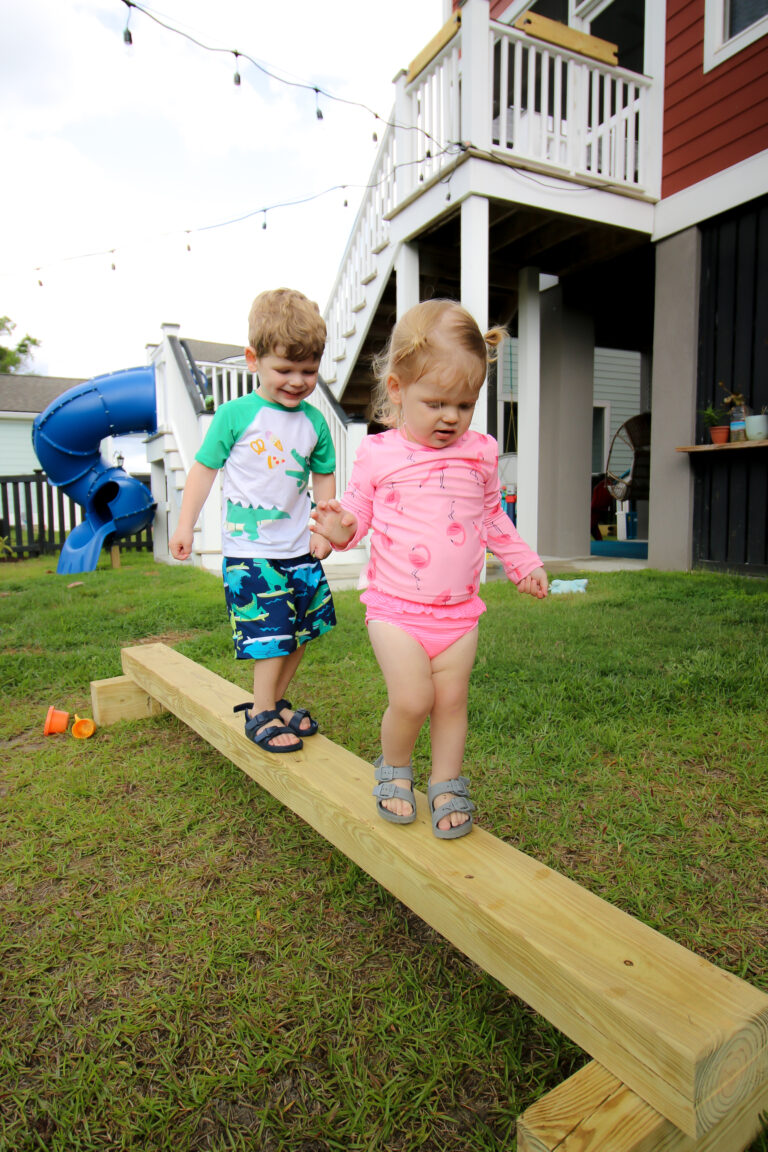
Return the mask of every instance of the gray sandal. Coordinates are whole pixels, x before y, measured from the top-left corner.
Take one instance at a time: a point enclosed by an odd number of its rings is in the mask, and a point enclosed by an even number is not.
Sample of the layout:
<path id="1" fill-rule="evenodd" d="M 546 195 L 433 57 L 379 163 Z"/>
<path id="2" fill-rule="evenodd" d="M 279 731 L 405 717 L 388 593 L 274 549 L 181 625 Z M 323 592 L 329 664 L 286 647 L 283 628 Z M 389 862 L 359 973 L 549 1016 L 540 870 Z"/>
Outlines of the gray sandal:
<path id="1" fill-rule="evenodd" d="M 392 783 L 396 779 L 406 779 L 413 782 L 413 772 L 411 763 L 402 767 L 395 767 L 384 763 L 382 754 L 374 761 L 375 777 L 379 782 L 373 790 L 373 794 L 377 799 L 377 809 L 381 817 L 395 823 L 408 824 L 416 820 L 416 805 L 414 791 Z M 382 805 L 382 799 L 400 799 L 411 804 L 412 811 L 406 815 L 398 815 Z"/>
<path id="2" fill-rule="evenodd" d="M 460 775 L 457 779 L 443 781 L 435 784 L 428 783 L 427 793 L 434 835 L 438 838 L 457 838 L 469 833 L 474 825 L 471 813 L 477 808 L 468 795 L 469 779 Z M 438 828 L 438 822 L 447 817 L 454 811 L 468 814 L 468 819 L 461 824 L 444 829 Z M 433 798 L 444 793 L 452 794 L 450 800 L 436 809 L 433 808 Z"/>

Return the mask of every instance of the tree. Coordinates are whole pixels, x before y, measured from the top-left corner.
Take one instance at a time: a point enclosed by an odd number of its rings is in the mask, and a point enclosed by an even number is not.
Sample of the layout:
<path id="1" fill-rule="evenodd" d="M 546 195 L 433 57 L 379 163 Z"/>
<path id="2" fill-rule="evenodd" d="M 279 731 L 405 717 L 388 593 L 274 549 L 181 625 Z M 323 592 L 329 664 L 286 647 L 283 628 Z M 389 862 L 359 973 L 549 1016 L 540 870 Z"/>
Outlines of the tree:
<path id="1" fill-rule="evenodd" d="M 26 334 L 16 345 L 14 349 L 0 344 L 0 373 L 13 373 L 24 367 L 26 362 L 32 354 L 33 349 L 40 346 L 39 340 Z M 12 336 L 16 326 L 7 316 L 1 316 L 0 321 L 0 336 Z"/>

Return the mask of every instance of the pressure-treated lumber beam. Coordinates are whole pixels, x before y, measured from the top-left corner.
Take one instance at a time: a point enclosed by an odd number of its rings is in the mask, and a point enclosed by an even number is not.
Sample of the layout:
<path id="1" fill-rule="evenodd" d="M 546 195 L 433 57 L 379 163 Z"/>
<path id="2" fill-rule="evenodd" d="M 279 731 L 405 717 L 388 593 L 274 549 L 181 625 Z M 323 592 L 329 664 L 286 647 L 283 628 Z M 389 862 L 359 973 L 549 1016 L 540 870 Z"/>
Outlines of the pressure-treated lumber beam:
<path id="1" fill-rule="evenodd" d="M 418 793 L 418 819 L 406 827 L 377 819 L 370 795 L 372 770 L 368 764 L 319 735 L 306 740 L 303 751 L 285 756 L 265 753 L 249 742 L 231 708 L 243 698 L 243 691 L 162 644 L 123 649 L 123 670 L 143 689 L 310 824 L 466 954 L 573 1039 L 656 1110 L 692 1137 L 703 1135 L 768 1078 L 768 996 L 667 939 L 574 883 L 478 828 L 468 837 L 446 843 L 432 837 L 424 796 Z"/>
<path id="2" fill-rule="evenodd" d="M 618 65 L 618 45 L 572 28 L 559 22 L 532 12 L 527 12 L 515 21 L 514 27 L 536 38 L 613 66 Z"/>
<path id="3" fill-rule="evenodd" d="M 696 1138 L 687 1135 L 661 1116 L 597 1062 L 592 1061 L 539 1100 L 522 1114 L 517 1123 L 517 1152 L 741 1152 L 761 1133 L 761 1116 L 768 1111 L 768 1081 L 758 1086 L 747 1098 L 733 1108 L 703 1136 Z"/>
<path id="4" fill-rule="evenodd" d="M 93 718 L 97 726 L 101 727 L 123 720 L 133 720 L 146 718 L 163 712 L 164 708 L 134 682 L 130 677 L 124 675 L 91 682 L 91 697 Z"/>

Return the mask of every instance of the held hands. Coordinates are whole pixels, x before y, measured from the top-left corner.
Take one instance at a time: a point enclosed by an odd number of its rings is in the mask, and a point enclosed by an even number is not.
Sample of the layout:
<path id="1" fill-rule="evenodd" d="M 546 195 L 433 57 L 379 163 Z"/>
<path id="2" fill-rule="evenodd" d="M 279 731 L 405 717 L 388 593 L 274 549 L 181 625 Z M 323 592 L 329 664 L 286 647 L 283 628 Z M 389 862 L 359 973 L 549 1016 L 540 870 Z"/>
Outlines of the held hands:
<path id="1" fill-rule="evenodd" d="M 548 591 L 548 579 L 545 571 L 541 566 L 533 571 L 517 584 L 518 591 L 524 594 L 529 594 L 538 598 L 546 598 Z"/>
<path id="2" fill-rule="evenodd" d="M 343 509 L 339 501 L 334 499 L 327 501 L 318 501 L 312 512 L 310 519 L 310 527 L 312 532 L 324 538 L 329 544 L 338 548 L 344 548 L 353 537 L 357 528 L 357 519 L 353 514 Z"/>
<path id="3" fill-rule="evenodd" d="M 316 532 L 310 530 L 310 553 L 312 557 L 318 560 L 323 560 L 331 553 L 332 549 L 330 544 L 323 536 Z"/>

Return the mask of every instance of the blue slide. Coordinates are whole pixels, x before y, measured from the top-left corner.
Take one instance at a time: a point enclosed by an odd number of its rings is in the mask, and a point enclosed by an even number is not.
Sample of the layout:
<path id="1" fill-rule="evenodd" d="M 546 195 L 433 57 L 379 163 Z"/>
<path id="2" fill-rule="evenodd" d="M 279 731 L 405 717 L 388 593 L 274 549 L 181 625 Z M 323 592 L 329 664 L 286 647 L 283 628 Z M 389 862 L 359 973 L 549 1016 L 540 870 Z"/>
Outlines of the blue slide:
<path id="1" fill-rule="evenodd" d="M 153 521 L 156 506 L 147 487 L 122 469 L 108 464 L 100 454 L 100 443 L 107 436 L 141 432 L 154 433 L 157 427 L 154 367 L 148 366 L 129 369 L 91 379 L 63 393 L 35 418 L 32 433 L 33 447 L 50 484 L 60 488 L 85 510 L 85 519 L 72 530 L 63 545 L 57 569 L 59 574 L 91 571 L 96 568 L 101 550 L 108 538 L 118 538 L 139 532 Z"/>

